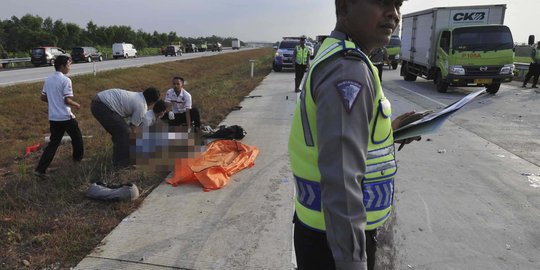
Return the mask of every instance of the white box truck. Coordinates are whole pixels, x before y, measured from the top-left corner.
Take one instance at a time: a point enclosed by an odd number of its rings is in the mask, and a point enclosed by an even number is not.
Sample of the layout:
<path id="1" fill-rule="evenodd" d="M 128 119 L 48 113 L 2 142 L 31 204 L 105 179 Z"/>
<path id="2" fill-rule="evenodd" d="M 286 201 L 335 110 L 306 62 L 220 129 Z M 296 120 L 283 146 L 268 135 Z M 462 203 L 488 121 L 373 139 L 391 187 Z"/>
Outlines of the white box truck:
<path id="1" fill-rule="evenodd" d="M 513 74 L 513 39 L 510 29 L 503 25 L 506 6 L 505 4 L 493 5 L 448 7 L 434 8 L 409 14 L 403 15 L 402 19 L 401 46 L 401 75 L 407 81 L 415 81 L 418 76 L 434 81 L 439 92 L 446 92 L 449 86 L 485 86 L 490 93 L 497 93 L 502 82 L 511 82 Z"/>
<path id="2" fill-rule="evenodd" d="M 241 45 L 240 42 L 240 40 L 238 39 L 233 39 L 232 42 L 232 49 L 235 50 L 239 50 Z"/>
<path id="3" fill-rule="evenodd" d="M 112 54 L 114 59 L 120 58 L 137 57 L 137 51 L 133 45 L 133 44 L 122 42 L 124 43 L 114 43 L 112 46 Z"/>

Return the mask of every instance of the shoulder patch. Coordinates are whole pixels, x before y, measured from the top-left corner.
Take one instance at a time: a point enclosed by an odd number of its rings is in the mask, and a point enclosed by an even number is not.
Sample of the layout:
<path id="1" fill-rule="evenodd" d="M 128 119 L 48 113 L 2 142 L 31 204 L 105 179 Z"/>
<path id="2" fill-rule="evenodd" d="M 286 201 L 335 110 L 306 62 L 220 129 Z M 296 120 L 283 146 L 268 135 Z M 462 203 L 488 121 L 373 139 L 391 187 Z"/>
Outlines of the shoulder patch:
<path id="1" fill-rule="evenodd" d="M 350 113 L 357 99 L 359 94 L 363 90 L 363 85 L 356 81 L 348 80 L 344 80 L 336 83 L 336 88 L 338 92 L 341 97 L 342 101 L 347 113 Z"/>
<path id="2" fill-rule="evenodd" d="M 361 53 L 356 51 L 357 50 L 348 50 L 344 52 L 343 51 L 343 56 L 347 59 L 361 61 L 363 61 L 363 58 Z"/>

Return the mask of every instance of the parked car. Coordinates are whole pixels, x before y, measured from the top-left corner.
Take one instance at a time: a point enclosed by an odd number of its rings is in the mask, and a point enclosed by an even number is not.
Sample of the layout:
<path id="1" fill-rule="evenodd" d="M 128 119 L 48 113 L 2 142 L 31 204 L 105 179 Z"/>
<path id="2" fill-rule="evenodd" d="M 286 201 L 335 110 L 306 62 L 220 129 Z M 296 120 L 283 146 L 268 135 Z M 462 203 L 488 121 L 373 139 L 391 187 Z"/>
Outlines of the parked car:
<path id="1" fill-rule="evenodd" d="M 114 43 L 112 46 L 112 54 L 114 59 L 121 58 L 137 57 L 137 51 L 133 45 L 134 44 L 126 43 Z"/>
<path id="2" fill-rule="evenodd" d="M 280 43 L 274 57 L 273 66 L 273 71 L 280 72 L 284 68 L 292 68 L 294 67 L 292 59 L 295 47 L 300 43 L 300 39 L 283 39 Z"/>
<path id="3" fill-rule="evenodd" d="M 31 50 L 31 63 L 35 66 L 37 67 L 46 64 L 53 66 L 54 64 L 55 59 L 60 55 L 68 55 L 65 50 L 62 49 L 57 47 L 36 47 Z"/>
<path id="4" fill-rule="evenodd" d="M 72 61 L 76 63 L 77 62 L 82 62 L 103 61 L 103 57 L 101 52 L 99 52 L 96 48 L 92 47 L 73 47 L 71 53 Z"/>

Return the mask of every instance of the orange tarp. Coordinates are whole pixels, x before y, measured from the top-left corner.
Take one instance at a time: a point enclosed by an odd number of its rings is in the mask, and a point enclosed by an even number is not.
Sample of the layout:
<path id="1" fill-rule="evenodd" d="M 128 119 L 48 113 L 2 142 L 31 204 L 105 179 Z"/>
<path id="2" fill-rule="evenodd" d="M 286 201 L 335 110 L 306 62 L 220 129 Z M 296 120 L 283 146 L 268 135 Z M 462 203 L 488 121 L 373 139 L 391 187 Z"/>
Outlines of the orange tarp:
<path id="1" fill-rule="evenodd" d="M 193 181 L 197 181 L 204 187 L 205 191 L 218 189 L 226 185 L 230 181 L 230 176 L 246 168 L 252 167 L 256 158 L 259 153 L 259 149 L 257 147 L 245 145 L 238 141 L 230 140 L 218 140 L 210 143 L 207 150 L 199 156 L 195 158 L 183 159 L 175 159 L 174 175 L 166 182 L 174 186 L 184 183 Z"/>

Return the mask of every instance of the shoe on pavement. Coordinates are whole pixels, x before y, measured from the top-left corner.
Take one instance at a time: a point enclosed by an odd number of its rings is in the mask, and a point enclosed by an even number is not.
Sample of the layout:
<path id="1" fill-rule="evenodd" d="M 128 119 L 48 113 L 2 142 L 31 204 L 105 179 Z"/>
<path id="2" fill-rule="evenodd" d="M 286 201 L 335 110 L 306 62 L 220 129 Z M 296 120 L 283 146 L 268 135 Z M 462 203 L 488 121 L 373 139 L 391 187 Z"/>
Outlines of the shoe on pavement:
<path id="1" fill-rule="evenodd" d="M 522 87 L 525 88 L 526 86 L 526 84 L 523 84 Z"/>

